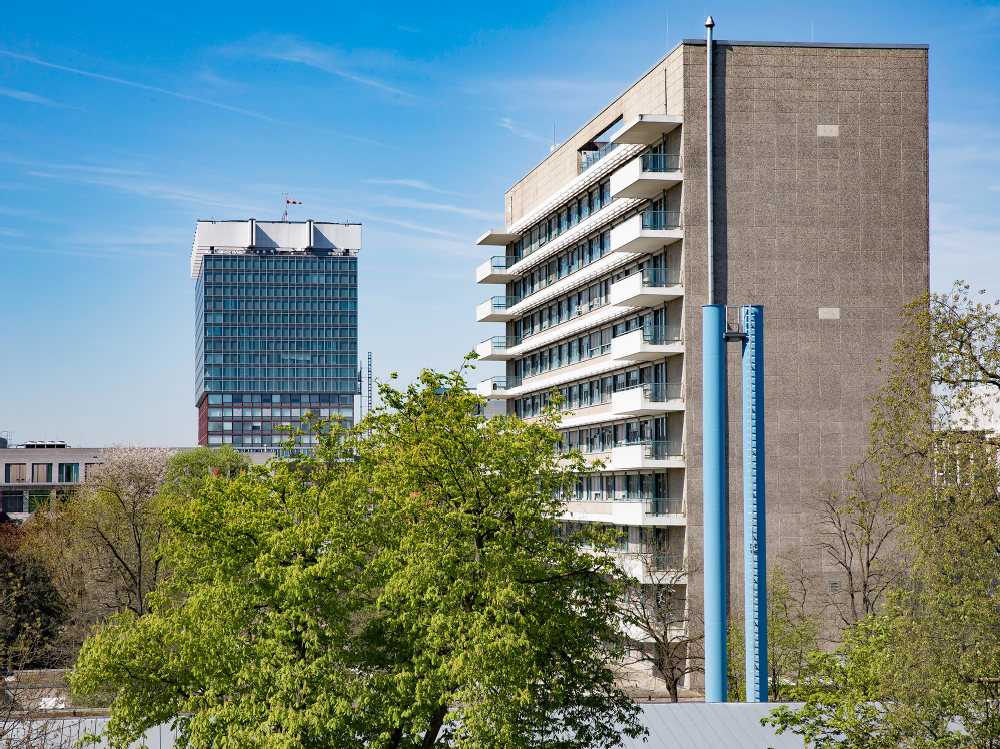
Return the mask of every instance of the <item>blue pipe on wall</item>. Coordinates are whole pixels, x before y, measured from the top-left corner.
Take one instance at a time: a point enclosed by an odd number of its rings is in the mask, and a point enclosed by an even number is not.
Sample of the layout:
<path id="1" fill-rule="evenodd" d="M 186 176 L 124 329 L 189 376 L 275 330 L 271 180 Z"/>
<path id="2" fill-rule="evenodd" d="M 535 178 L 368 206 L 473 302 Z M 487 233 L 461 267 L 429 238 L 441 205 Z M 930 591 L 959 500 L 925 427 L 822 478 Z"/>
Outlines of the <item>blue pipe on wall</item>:
<path id="1" fill-rule="evenodd" d="M 705 702 L 725 702 L 727 698 L 726 587 L 726 372 L 725 305 L 704 305 L 703 310 L 703 536 L 704 554 Z"/>
<path id="2" fill-rule="evenodd" d="M 744 334 L 742 355 L 743 393 L 744 562 L 745 582 L 745 594 L 746 702 L 768 702 L 768 688 L 766 585 L 766 542 L 764 432 L 763 363 L 763 307 L 756 305 L 741 307 Z"/>

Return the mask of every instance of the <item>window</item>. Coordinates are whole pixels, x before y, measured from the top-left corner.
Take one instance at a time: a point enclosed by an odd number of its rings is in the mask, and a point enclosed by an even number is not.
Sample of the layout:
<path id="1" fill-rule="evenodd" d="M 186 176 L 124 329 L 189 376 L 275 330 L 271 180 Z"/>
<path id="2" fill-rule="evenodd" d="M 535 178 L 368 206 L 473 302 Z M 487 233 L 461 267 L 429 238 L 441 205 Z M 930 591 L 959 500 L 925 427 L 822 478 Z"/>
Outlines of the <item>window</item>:
<path id="1" fill-rule="evenodd" d="M 24 495 L 22 490 L 13 491 L 9 490 L 4 490 L 2 494 L 2 508 L 4 512 L 15 512 L 19 513 L 24 511 Z"/>
<path id="2" fill-rule="evenodd" d="M 48 483 L 52 481 L 52 464 L 32 464 L 32 483 Z"/>
<path id="3" fill-rule="evenodd" d="M 58 467 L 58 481 L 62 483 L 75 483 L 79 481 L 79 463 L 60 463 Z"/>
<path id="4" fill-rule="evenodd" d="M 97 468 L 102 464 L 98 463 L 86 463 L 84 469 L 84 476 L 85 480 L 94 478 Z"/>
<path id="5" fill-rule="evenodd" d="M 18 483 L 26 481 L 26 464 L 7 464 L 5 467 L 5 483 Z"/>

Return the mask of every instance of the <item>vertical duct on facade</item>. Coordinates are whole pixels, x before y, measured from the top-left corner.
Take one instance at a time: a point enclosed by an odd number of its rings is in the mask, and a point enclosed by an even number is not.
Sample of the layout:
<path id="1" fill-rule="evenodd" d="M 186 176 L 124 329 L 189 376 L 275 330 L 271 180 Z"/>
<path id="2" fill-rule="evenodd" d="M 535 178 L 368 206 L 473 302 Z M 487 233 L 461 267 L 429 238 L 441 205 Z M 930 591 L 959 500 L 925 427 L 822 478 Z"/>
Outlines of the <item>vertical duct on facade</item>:
<path id="1" fill-rule="evenodd" d="M 708 304 L 715 304 L 714 265 L 714 207 L 713 184 L 713 34 L 714 22 L 710 15 L 705 22 L 706 30 L 706 59 L 707 73 L 706 96 L 706 161 L 707 183 L 707 244 L 708 266 Z"/>
<path id="2" fill-rule="evenodd" d="M 703 310 L 703 360 L 702 364 L 703 390 L 703 536 L 704 567 L 705 702 L 725 702 L 727 697 L 727 651 L 726 560 L 727 556 L 726 517 L 726 313 L 724 305 L 704 305 Z"/>

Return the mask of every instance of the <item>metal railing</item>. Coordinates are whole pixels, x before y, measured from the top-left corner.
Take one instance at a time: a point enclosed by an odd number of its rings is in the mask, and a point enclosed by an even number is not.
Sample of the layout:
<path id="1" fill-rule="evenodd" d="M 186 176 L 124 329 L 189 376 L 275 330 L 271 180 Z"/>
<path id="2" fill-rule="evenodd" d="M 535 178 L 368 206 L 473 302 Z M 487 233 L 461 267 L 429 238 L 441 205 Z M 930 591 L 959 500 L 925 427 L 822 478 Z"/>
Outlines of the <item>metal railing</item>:
<path id="1" fill-rule="evenodd" d="M 501 352 L 518 345 L 522 342 L 522 336 L 496 336 L 483 342 L 485 343 L 489 342 L 491 344 L 493 352 Z"/>
<path id="2" fill-rule="evenodd" d="M 643 392 L 643 400 L 649 402 L 663 402 L 682 399 L 682 383 L 644 383 L 621 388 L 615 392 L 622 392 L 641 388 Z"/>
<path id="3" fill-rule="evenodd" d="M 683 442 L 678 440 L 674 441 L 652 440 L 620 440 L 614 447 L 642 446 L 645 458 L 653 460 L 663 460 L 683 457 Z"/>
<path id="4" fill-rule="evenodd" d="M 681 275 L 681 269 L 677 268 L 645 268 L 640 271 L 634 271 L 622 276 L 622 279 L 613 283 L 619 283 L 641 272 L 642 276 L 642 285 L 652 287 L 665 287 L 678 286 L 682 284 Z"/>
<path id="5" fill-rule="evenodd" d="M 493 256 L 491 259 L 491 267 L 493 271 L 504 271 L 511 267 L 518 262 L 518 258 L 514 256 Z"/>
<path id="6" fill-rule="evenodd" d="M 580 169 L 581 173 L 587 170 L 606 155 L 619 146 L 619 144 L 611 142 L 595 151 L 591 152 L 587 152 L 585 156 L 582 155 L 582 159 Z"/>
<path id="7" fill-rule="evenodd" d="M 645 326 L 642 330 L 643 342 L 648 344 L 659 345 L 677 343 L 681 341 L 681 326 L 651 326 Z"/>
<path id="8" fill-rule="evenodd" d="M 492 382 L 492 390 L 506 390 L 518 387 L 522 384 L 522 378 L 515 376 L 495 376 L 489 380 L 483 382 Z"/>
<path id="9" fill-rule="evenodd" d="M 683 555 L 657 555 L 649 557 L 649 566 L 652 571 L 681 571 L 683 567 Z"/>
<path id="10" fill-rule="evenodd" d="M 641 212 L 642 220 L 642 229 L 651 230 L 659 230 L 678 229 L 681 225 L 681 215 L 679 211 L 654 211 L 650 210 Z"/>
<path id="11" fill-rule="evenodd" d="M 646 500 L 645 515 L 653 517 L 684 517 L 683 498 L 654 498 Z"/>
<path id="12" fill-rule="evenodd" d="M 493 311 L 506 310 L 515 305 L 521 301 L 521 297 L 517 296 L 496 296 L 491 299 Z"/>
<path id="13" fill-rule="evenodd" d="M 660 154 L 648 153 L 642 155 L 642 171 L 653 172 L 665 172 L 680 171 L 681 165 L 680 154 Z"/>

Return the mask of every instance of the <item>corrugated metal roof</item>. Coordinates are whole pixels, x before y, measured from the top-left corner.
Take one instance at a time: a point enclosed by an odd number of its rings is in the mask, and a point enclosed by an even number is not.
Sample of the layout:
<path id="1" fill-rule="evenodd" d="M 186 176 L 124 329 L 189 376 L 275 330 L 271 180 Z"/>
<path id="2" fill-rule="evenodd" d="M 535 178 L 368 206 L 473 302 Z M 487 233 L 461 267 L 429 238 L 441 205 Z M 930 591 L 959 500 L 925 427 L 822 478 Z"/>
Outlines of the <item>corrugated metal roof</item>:
<path id="1" fill-rule="evenodd" d="M 778 736 L 771 727 L 762 726 L 760 721 L 769 715 L 776 705 L 767 703 L 664 703 L 644 704 L 641 721 L 649 730 L 648 741 L 624 739 L 627 749 L 658 749 L 662 747 L 693 749 L 803 749 L 803 738 L 788 731 Z M 782 703 L 787 706 L 799 706 L 793 703 Z"/>

